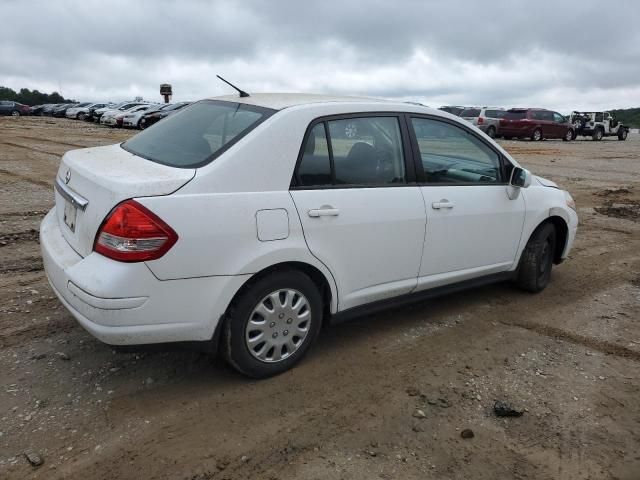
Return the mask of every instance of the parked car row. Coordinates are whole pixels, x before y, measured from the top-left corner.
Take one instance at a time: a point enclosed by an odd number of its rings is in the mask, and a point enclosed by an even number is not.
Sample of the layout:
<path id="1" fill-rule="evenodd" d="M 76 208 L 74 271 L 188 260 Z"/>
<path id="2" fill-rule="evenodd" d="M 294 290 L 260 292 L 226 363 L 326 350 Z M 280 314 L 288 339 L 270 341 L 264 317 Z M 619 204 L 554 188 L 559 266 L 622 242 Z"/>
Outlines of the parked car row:
<path id="1" fill-rule="evenodd" d="M 113 127 L 122 127 L 143 129 L 172 114 L 191 103 L 189 102 L 181 102 L 170 104 L 160 104 L 135 100 L 137 101 L 125 101 L 117 104 L 109 102 L 95 102 L 52 104 L 39 105 L 31 107 L 13 102 L 0 102 L 0 113 L 18 116 L 27 114 L 44 116 L 65 117 L 71 119 L 90 121 Z"/>
<path id="2" fill-rule="evenodd" d="M 569 119 L 557 112 L 539 108 L 515 108 L 507 109 L 495 107 L 461 107 L 447 106 L 440 109 L 458 116 L 478 127 L 492 138 L 501 137 L 506 139 L 519 138 L 529 138 L 534 141 L 538 141 L 548 138 L 557 138 L 566 141 L 574 140 L 578 134 L 574 125 Z"/>

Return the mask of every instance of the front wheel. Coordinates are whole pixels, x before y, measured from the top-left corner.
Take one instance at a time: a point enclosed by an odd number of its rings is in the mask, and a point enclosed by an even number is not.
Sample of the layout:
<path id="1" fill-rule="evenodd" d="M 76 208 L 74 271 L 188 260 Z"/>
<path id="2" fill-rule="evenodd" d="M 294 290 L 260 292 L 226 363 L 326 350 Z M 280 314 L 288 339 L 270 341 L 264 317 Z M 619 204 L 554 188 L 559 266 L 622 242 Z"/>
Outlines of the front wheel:
<path id="1" fill-rule="evenodd" d="M 19 117 L 20 116 L 20 112 L 16 110 L 17 111 L 12 111 L 11 115 L 15 117 Z"/>
<path id="2" fill-rule="evenodd" d="M 576 136 L 573 130 L 571 129 L 569 129 L 566 133 L 563 138 L 564 141 L 570 141 L 574 140 Z"/>
<path id="3" fill-rule="evenodd" d="M 556 234 L 555 227 L 550 223 L 545 223 L 537 228 L 530 238 L 521 256 L 520 263 L 518 267 L 516 279 L 516 285 L 523 290 L 535 293 L 542 291 L 548 284 L 550 280 L 556 241 Z"/>
<path id="4" fill-rule="evenodd" d="M 264 378 L 279 374 L 291 368 L 302 359 L 319 333 L 322 321 L 322 297 L 315 283 L 305 274 L 296 270 L 283 270 L 261 278 L 250 284 L 231 304 L 225 317 L 223 351 L 228 362 L 241 373 L 254 378 Z"/>
<path id="5" fill-rule="evenodd" d="M 627 140 L 628 132 L 626 129 L 624 129 L 620 131 L 618 135 L 618 140 L 623 141 Z"/>

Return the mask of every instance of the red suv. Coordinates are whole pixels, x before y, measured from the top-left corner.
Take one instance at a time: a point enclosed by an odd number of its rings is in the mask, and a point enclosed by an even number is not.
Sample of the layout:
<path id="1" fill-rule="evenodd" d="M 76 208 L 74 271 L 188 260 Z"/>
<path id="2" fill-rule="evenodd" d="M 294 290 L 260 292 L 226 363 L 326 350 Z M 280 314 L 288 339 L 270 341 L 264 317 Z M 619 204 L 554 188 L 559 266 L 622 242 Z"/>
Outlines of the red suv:
<path id="1" fill-rule="evenodd" d="M 576 137 L 574 126 L 563 116 L 556 112 L 543 109 L 514 109 L 507 110 L 500 120 L 499 133 L 506 139 L 510 139 L 514 137 L 521 138 L 529 137 L 532 140 L 539 141 L 545 138 L 561 138 L 565 141 L 571 141 Z"/>

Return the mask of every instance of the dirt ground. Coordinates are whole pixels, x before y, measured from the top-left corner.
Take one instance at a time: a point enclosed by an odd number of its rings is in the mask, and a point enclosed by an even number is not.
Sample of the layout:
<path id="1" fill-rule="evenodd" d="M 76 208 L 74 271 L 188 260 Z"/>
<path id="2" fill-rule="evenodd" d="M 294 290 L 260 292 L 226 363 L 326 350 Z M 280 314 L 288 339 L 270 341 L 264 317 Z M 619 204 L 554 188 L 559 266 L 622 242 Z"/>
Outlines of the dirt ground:
<path id="1" fill-rule="evenodd" d="M 633 135 L 626 141 L 503 141 L 503 145 L 525 166 L 573 192 L 582 224 L 570 259 L 554 269 L 551 286 L 539 295 L 524 294 L 508 284 L 499 284 L 385 312 L 326 329 L 308 357 L 294 370 L 267 381 L 250 381 L 201 353 L 182 351 L 121 353 L 95 340 L 79 326 L 55 298 L 45 278 L 39 253 L 38 225 L 53 202 L 53 181 L 61 154 L 69 149 L 115 143 L 132 134 L 75 121 L 44 118 L 1 118 L 0 133 L 0 478 L 7 479 L 377 479 L 640 479 L 640 136 Z M 497 418 L 492 411 L 497 399 L 525 410 L 520 418 Z M 24 454 L 38 454 L 45 463 L 34 468 Z M 472 429 L 474 438 L 461 438 L 463 429 Z"/>

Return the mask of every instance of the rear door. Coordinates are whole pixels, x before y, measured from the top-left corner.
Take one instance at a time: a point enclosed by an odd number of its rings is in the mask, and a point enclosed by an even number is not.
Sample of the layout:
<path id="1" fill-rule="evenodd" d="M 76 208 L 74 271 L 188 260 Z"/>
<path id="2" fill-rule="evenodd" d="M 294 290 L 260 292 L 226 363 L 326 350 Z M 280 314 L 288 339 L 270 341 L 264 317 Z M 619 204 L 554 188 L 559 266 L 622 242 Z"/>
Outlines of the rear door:
<path id="1" fill-rule="evenodd" d="M 338 301 L 340 310 L 410 292 L 415 288 L 423 247 L 425 224 L 425 206 L 420 190 L 412 181 L 414 177 L 413 163 L 406 160 L 410 153 L 405 147 L 408 135 L 399 115 L 376 114 L 368 116 L 350 116 L 328 117 L 311 125 L 305 138 L 291 190 L 291 194 L 299 214 L 307 244 L 312 254 L 325 264 L 333 274 L 339 291 Z"/>
<path id="2" fill-rule="evenodd" d="M 507 194 L 507 179 L 512 166 L 504 162 L 500 153 L 476 134 L 460 125 L 442 119 L 414 116 L 410 120 L 413 147 L 415 152 L 417 174 L 425 202 L 427 215 L 427 225 L 424 247 L 417 288 L 436 286 L 487 274 L 508 270 L 514 262 L 523 226 L 525 211 L 524 199 L 522 195 L 511 201 Z"/>

